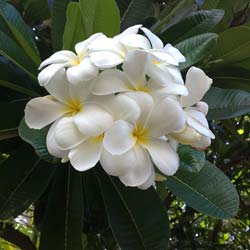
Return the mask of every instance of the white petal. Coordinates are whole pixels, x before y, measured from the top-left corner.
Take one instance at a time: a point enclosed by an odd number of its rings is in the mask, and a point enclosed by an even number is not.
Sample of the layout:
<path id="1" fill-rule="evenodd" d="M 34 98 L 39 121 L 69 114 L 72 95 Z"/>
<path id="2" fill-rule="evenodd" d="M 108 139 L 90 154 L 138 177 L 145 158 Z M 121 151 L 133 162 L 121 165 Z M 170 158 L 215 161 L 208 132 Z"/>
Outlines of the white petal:
<path id="1" fill-rule="evenodd" d="M 46 97 L 41 97 L 35 98 L 28 102 L 25 108 L 25 120 L 27 124 L 30 128 L 39 129 L 40 129 L 48 125 L 56 120 L 62 116 L 67 112 L 66 106 L 58 102 L 49 96 L 44 96 Z"/>
<path id="2" fill-rule="evenodd" d="M 130 51 L 126 56 L 122 67 L 124 72 L 129 80 L 135 87 L 135 88 L 138 86 L 144 86 L 146 81 L 146 77 L 145 72 L 148 55 L 146 52 L 138 50 L 132 50 L 134 51 Z"/>
<path id="3" fill-rule="evenodd" d="M 210 145 L 211 144 L 211 140 L 210 138 L 205 136 L 201 136 L 200 140 L 197 141 L 191 144 L 191 146 L 197 149 L 198 150 L 202 150 L 202 151 L 207 149 Z"/>
<path id="4" fill-rule="evenodd" d="M 66 150 L 71 149 L 86 140 L 86 136 L 85 136 L 79 131 L 74 122 L 74 121 L 73 117 L 63 117 L 65 118 L 61 118 L 57 123 L 57 125 L 55 128 L 55 133 L 54 131 L 55 139 L 55 140 L 60 149 Z"/>
<path id="5" fill-rule="evenodd" d="M 103 144 L 105 149 L 110 153 L 113 155 L 120 155 L 128 151 L 134 146 L 136 142 L 135 138 L 133 138 L 133 134 L 134 126 L 131 124 L 125 121 L 121 120 L 115 122 L 113 126 L 108 130 L 106 132 L 104 136 Z"/>
<path id="6" fill-rule="evenodd" d="M 196 108 L 206 116 L 208 112 L 209 108 L 208 104 L 204 102 L 197 102 L 195 106 L 196 106 Z"/>
<path id="7" fill-rule="evenodd" d="M 50 65 L 41 71 L 38 75 L 38 81 L 40 85 L 41 86 L 45 86 L 53 80 L 55 75 L 62 70 L 65 66 L 65 64 L 53 64 L 51 65 Z"/>
<path id="8" fill-rule="evenodd" d="M 127 34 L 129 35 L 124 35 L 120 37 L 119 38 L 119 42 L 129 49 L 129 50 L 134 49 L 151 49 L 151 45 L 148 39 L 145 37 L 141 35 L 137 34 Z"/>
<path id="9" fill-rule="evenodd" d="M 168 142 L 157 139 L 153 139 L 148 142 L 148 143 L 144 145 L 149 152 L 154 163 L 161 172 L 166 175 L 173 175 L 177 172 L 179 165 L 179 158 L 177 153 L 173 149 Z"/>
<path id="10" fill-rule="evenodd" d="M 143 28 L 140 29 L 143 30 L 143 31 L 149 39 L 151 43 L 153 48 L 156 49 L 163 49 L 163 42 L 154 34 L 148 29 L 143 27 Z"/>
<path id="11" fill-rule="evenodd" d="M 115 69 L 107 69 L 100 74 L 99 77 L 97 77 L 93 91 L 93 94 L 98 95 L 106 95 L 120 92 L 129 91 L 130 91 L 133 86 L 130 84 L 126 76 L 122 71 Z"/>
<path id="12" fill-rule="evenodd" d="M 182 99 L 182 103 L 183 107 L 187 107 L 191 106 L 200 101 L 205 94 L 209 89 L 213 81 L 213 80 L 206 75 L 201 69 L 195 67 L 191 67 L 187 72 L 185 85 L 189 91 L 189 95 L 187 97 L 183 97 Z"/>
<path id="13" fill-rule="evenodd" d="M 186 120 L 187 124 L 193 128 L 201 134 L 209 137 L 213 139 L 215 138 L 214 134 L 212 132 L 209 128 L 208 123 L 204 114 L 198 111 L 189 109 L 191 110 L 186 110 Z"/>
<path id="14" fill-rule="evenodd" d="M 56 99 L 64 103 L 66 103 L 66 101 L 70 99 L 69 87 L 70 83 L 67 80 L 66 75 L 66 71 L 65 69 L 61 69 L 61 70 L 57 72 L 58 73 L 54 75 L 53 80 L 54 81 L 50 81 L 46 86 L 44 86 L 47 91 Z"/>
<path id="15" fill-rule="evenodd" d="M 184 128 L 185 124 L 185 116 L 179 103 L 176 101 L 170 98 L 163 98 L 157 102 L 151 112 L 148 120 L 146 126 L 146 128 L 151 136 L 155 137 L 159 137 L 171 132 L 176 131 L 178 131 Z"/>
<path id="16" fill-rule="evenodd" d="M 175 58 L 176 61 L 180 63 L 183 62 L 187 61 L 186 60 L 185 58 L 178 49 L 174 47 L 170 44 L 168 44 L 164 47 L 164 51 L 166 52 Z"/>
<path id="17" fill-rule="evenodd" d="M 50 128 L 47 135 L 46 139 L 46 143 L 47 147 L 49 153 L 54 156 L 60 158 L 67 158 L 68 156 L 68 150 L 63 150 L 59 148 L 55 140 L 55 134 L 54 136 L 55 130 L 55 128 L 57 124 L 57 122 L 55 122 Z"/>
<path id="18" fill-rule="evenodd" d="M 84 135 L 89 136 L 93 136 L 93 137 L 97 136 L 101 134 L 109 128 L 110 128 L 113 123 L 113 119 L 111 115 L 103 108 L 97 105 L 93 104 L 85 104 L 83 108 L 83 111 L 80 112 L 74 116 L 74 120 L 78 128 Z"/>
<path id="19" fill-rule="evenodd" d="M 122 63 L 124 59 L 125 58 L 121 55 L 115 52 L 109 51 L 99 51 L 97 52 L 93 52 L 90 54 L 90 58 L 91 60 L 97 67 L 102 68 L 109 68 L 114 67 Z"/>
<path id="20" fill-rule="evenodd" d="M 42 62 L 39 68 L 40 69 L 50 64 L 64 64 L 71 61 L 76 59 L 77 58 L 75 54 L 73 52 L 66 50 L 61 50 L 63 51 L 59 51 L 50 56 L 50 57 Z"/>
<path id="21" fill-rule="evenodd" d="M 152 164 L 148 154 L 141 146 L 137 146 L 132 150 L 134 150 L 136 157 L 136 158 L 133 165 L 133 169 L 132 169 L 125 174 L 126 175 L 119 176 L 119 178 L 124 185 L 134 187 L 142 185 L 147 181 L 151 174 L 152 166 Z"/>
<path id="22" fill-rule="evenodd" d="M 130 27 L 123 31 L 120 35 L 123 35 L 134 34 L 138 33 L 140 27 L 141 29 L 142 25 L 140 24 L 137 25 L 135 25 Z"/>
<path id="23" fill-rule="evenodd" d="M 126 93 L 126 95 L 134 100 L 140 108 L 141 112 L 140 111 L 140 115 L 137 121 L 140 125 L 140 126 L 144 126 L 145 123 L 148 118 L 148 116 L 152 109 L 154 105 L 154 101 L 151 95 L 148 94 L 144 92 L 128 92 L 130 93 Z"/>
<path id="24" fill-rule="evenodd" d="M 150 52 L 153 56 L 155 61 L 157 62 L 158 61 L 162 63 L 170 64 L 171 65 L 178 66 L 179 64 L 177 60 L 171 55 L 165 52 L 164 50 L 154 49 L 155 50 L 151 50 Z"/>
<path id="25" fill-rule="evenodd" d="M 99 96 L 95 98 L 94 102 L 99 103 L 105 106 L 109 111 L 112 115 L 115 121 L 120 120 L 124 120 L 133 123 L 138 120 L 138 119 L 140 115 L 140 108 L 136 102 L 131 98 L 126 95 L 122 94 L 117 94 L 119 95 Z"/>
<path id="26" fill-rule="evenodd" d="M 88 81 L 92 79 L 98 74 L 98 70 L 96 66 L 91 62 L 89 57 L 85 57 L 81 62 L 81 63 L 75 66 L 73 66 L 67 69 L 67 77 L 70 83 L 74 84 L 78 84 L 82 82 Z"/>
<path id="27" fill-rule="evenodd" d="M 149 188 L 153 185 L 155 184 L 155 178 L 156 176 L 154 167 L 152 165 L 151 172 L 151 173 L 147 180 L 142 184 L 137 187 L 140 189 L 145 190 Z"/>
<path id="28" fill-rule="evenodd" d="M 69 158 L 72 165 L 76 170 L 81 171 L 85 171 L 93 167 L 97 164 L 100 159 L 101 154 L 102 150 L 102 142 L 97 140 L 91 139 L 89 139 L 73 149 L 69 151 Z"/>
<path id="29" fill-rule="evenodd" d="M 69 93 L 71 98 L 69 99 L 73 100 L 77 100 L 81 102 L 82 103 L 89 99 L 91 95 L 94 84 L 94 80 L 90 80 L 92 81 L 83 82 L 78 84 L 69 84 Z"/>
<path id="30" fill-rule="evenodd" d="M 125 153 L 120 155 L 113 155 L 104 149 L 103 150 L 101 156 L 100 162 L 103 168 L 109 175 L 116 176 L 120 176 L 124 175 L 134 167 L 136 160 L 136 155 L 134 150 L 132 149 Z"/>

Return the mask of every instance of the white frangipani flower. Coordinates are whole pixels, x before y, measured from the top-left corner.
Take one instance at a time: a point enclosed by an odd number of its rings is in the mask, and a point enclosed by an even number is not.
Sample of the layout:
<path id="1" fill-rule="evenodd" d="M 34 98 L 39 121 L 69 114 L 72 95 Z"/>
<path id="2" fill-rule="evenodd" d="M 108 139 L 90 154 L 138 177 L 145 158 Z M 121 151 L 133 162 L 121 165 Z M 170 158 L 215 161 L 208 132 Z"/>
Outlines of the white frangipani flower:
<path id="1" fill-rule="evenodd" d="M 127 29 L 118 35 L 113 38 L 103 37 L 94 41 L 90 44 L 89 44 L 88 48 L 90 52 L 90 58 L 93 63 L 98 67 L 102 69 L 115 67 L 123 62 L 125 58 L 127 53 L 132 50 L 139 49 L 150 49 L 151 47 L 149 40 L 145 37 L 143 35 L 137 34 L 139 29 L 143 25 L 136 25 Z"/>
<path id="2" fill-rule="evenodd" d="M 127 95 L 134 99 L 140 107 L 141 113 L 139 117 L 135 123 L 128 122 L 123 120 L 116 121 L 112 127 L 105 133 L 103 144 L 105 149 L 101 157 L 100 161 L 105 171 L 111 175 L 118 176 L 123 183 L 128 186 L 137 186 L 144 185 L 145 189 L 149 184 L 149 180 L 154 180 L 154 171 L 152 166 L 151 159 L 161 172 L 167 175 L 172 175 L 177 171 L 179 164 L 179 159 L 177 154 L 168 141 L 165 135 L 171 132 L 181 130 L 185 124 L 185 118 L 183 114 L 182 109 L 178 102 L 170 98 L 163 98 L 157 102 L 154 102 L 153 98 L 148 94 L 141 92 L 126 93 Z"/>
<path id="3" fill-rule="evenodd" d="M 185 128 L 181 131 L 177 133 L 170 133 L 171 137 L 183 144 L 187 144 L 199 149 L 205 149 L 211 144 L 211 139 L 215 138 L 214 134 L 210 131 L 206 117 L 208 110 L 208 105 L 204 102 L 200 101 L 205 94 L 209 89 L 212 83 L 212 79 L 207 76 L 201 69 L 195 67 L 191 67 L 187 72 L 185 85 L 187 88 L 189 93 L 188 96 L 182 96 L 181 100 L 186 119 L 186 124 Z"/>
<path id="4" fill-rule="evenodd" d="M 95 85 L 93 89 L 93 94 L 98 95 L 105 95 L 112 94 L 120 92 L 125 92 L 140 91 L 149 93 L 153 96 L 157 98 L 168 95 L 187 95 L 188 92 L 185 86 L 174 82 L 168 81 L 163 85 L 152 79 L 147 80 L 146 75 L 146 71 L 148 55 L 145 51 L 135 50 L 128 53 L 122 66 L 123 71 L 116 69 L 108 69 L 104 71 L 97 77 Z"/>
<path id="5" fill-rule="evenodd" d="M 41 63 L 39 69 L 45 68 L 38 74 L 38 79 L 41 86 L 46 86 L 49 82 L 53 81 L 53 77 L 60 71 L 62 71 L 62 69 L 66 69 L 66 75 L 69 82 L 73 84 L 77 84 L 81 82 L 90 80 L 98 74 L 98 69 L 90 60 L 87 48 L 89 44 L 95 40 L 101 39 L 105 35 L 98 33 L 93 35 L 88 39 L 82 42 L 76 43 L 75 48 L 76 54 L 70 51 L 66 50 L 59 51 L 55 53 L 47 59 Z"/>
<path id="6" fill-rule="evenodd" d="M 49 133 L 49 138 L 46 143 L 57 143 L 62 151 L 67 150 L 79 144 L 87 138 L 91 136 L 98 136 L 101 134 L 113 124 L 113 116 L 107 111 L 105 107 L 97 103 L 91 101 L 91 90 L 92 84 L 91 82 L 78 85 L 71 85 L 66 79 L 65 72 L 60 72 L 55 77 L 54 81 L 47 84 L 45 87 L 51 95 L 35 98 L 28 102 L 25 109 L 25 120 L 29 128 L 40 129 L 56 121 L 56 123 L 51 128 L 54 132 Z M 48 148 L 53 148 L 53 145 L 48 145 Z M 54 156 L 55 154 L 51 151 Z"/>

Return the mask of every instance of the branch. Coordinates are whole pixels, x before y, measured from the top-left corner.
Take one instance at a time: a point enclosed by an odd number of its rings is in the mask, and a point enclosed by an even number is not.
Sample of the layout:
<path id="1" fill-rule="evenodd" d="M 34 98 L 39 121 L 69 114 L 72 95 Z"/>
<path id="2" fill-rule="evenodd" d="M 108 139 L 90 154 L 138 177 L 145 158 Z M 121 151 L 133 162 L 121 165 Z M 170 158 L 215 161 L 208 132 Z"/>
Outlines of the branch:
<path id="1" fill-rule="evenodd" d="M 36 250 L 36 248 L 34 244 L 32 242 L 29 237 L 14 229 L 11 225 L 7 224 L 0 223 L 0 237 L 9 242 L 15 245 L 21 249 L 24 250 Z"/>

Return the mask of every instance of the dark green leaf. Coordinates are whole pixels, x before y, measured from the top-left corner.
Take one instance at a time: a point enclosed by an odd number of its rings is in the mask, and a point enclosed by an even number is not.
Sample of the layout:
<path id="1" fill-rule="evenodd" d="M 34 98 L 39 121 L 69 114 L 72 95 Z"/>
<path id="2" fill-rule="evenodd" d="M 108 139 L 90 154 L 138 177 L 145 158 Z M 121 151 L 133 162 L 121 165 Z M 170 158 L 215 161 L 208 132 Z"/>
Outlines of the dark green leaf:
<path id="1" fill-rule="evenodd" d="M 53 0 L 52 15 L 52 44 L 55 52 L 62 49 L 63 39 L 63 35 L 65 27 L 66 19 L 66 14 L 67 6 L 70 1 L 71 0 Z"/>
<path id="2" fill-rule="evenodd" d="M 121 29 L 122 31 L 131 26 L 142 23 L 147 17 L 152 16 L 153 10 L 152 0 L 118 0 L 118 6 L 121 7 Z"/>
<path id="3" fill-rule="evenodd" d="M 176 24 L 172 26 L 161 34 L 160 38 L 164 41 L 175 44 L 188 38 L 201 34 L 211 31 L 219 21 L 220 21 L 224 14 L 223 10 L 211 10 L 209 11 L 199 11 L 194 13 L 193 15 L 181 20 L 181 21 Z"/>
<path id="4" fill-rule="evenodd" d="M 187 39 L 177 44 L 176 46 L 186 58 L 186 62 L 181 64 L 180 65 L 181 69 L 184 69 L 189 67 L 190 66 L 195 64 L 203 59 L 208 56 L 216 43 L 218 36 L 217 34 L 213 33 L 205 33 Z"/>
<path id="5" fill-rule="evenodd" d="M 242 90 L 232 89 L 222 89 L 214 87 L 207 92 L 207 93 L 203 99 L 204 101 L 208 103 L 209 107 L 208 119 L 212 120 L 213 119 L 221 120 L 226 119 L 228 119 L 242 115 L 250 112 L 250 93 Z"/>
<path id="6" fill-rule="evenodd" d="M 44 128 L 39 130 L 29 128 L 25 122 L 25 120 L 23 119 L 20 124 L 19 129 L 19 135 L 23 140 L 27 142 L 33 146 L 36 152 L 43 160 L 48 161 L 52 163 L 55 163 L 59 161 L 57 158 L 49 154 L 46 144 L 46 138 L 49 128 L 49 127 Z"/>
<path id="7" fill-rule="evenodd" d="M 26 104 L 27 101 L 25 101 L 21 100 L 21 101 L 10 102 L 6 102 L 0 103 L 1 122 L 0 123 L 0 131 L 6 131 L 10 130 L 17 129 L 22 118 L 24 114 L 24 108 Z"/>
<path id="8" fill-rule="evenodd" d="M 80 0 L 80 7 L 82 14 L 83 22 L 85 29 L 87 38 L 88 37 L 95 33 L 100 32 L 104 33 L 106 35 L 111 37 L 118 34 L 120 29 L 120 17 L 119 10 L 116 4 L 115 0 L 94 0 L 90 1 L 86 0 Z"/>
<path id="9" fill-rule="evenodd" d="M 236 215 L 239 207 L 239 197 L 237 192 L 235 188 L 226 175 L 214 165 L 207 161 L 206 161 L 204 166 L 199 173 L 190 173 L 186 171 L 179 170 L 175 176 L 169 177 L 165 180 L 166 185 L 174 194 L 180 198 L 190 206 L 197 210 L 210 216 L 217 217 L 215 218 L 225 219 L 233 217 Z"/>
<path id="10" fill-rule="evenodd" d="M 41 232 L 40 250 L 53 250 L 57 249 L 64 250 L 83 250 L 82 241 L 83 206 L 82 180 L 80 171 L 78 172 L 68 165 L 60 165 L 57 169 L 56 174 L 50 195 Z"/>
<path id="11" fill-rule="evenodd" d="M 15 217 L 20 214 L 24 211 L 35 201 L 40 197 L 48 185 L 55 171 L 55 166 L 49 164 L 40 160 L 34 153 L 32 149 L 27 145 L 23 145 L 18 150 L 14 151 L 11 155 L 0 167 L 0 220 L 8 219 L 11 217 Z"/>
<path id="12" fill-rule="evenodd" d="M 36 79 L 37 69 L 35 65 L 26 54 L 23 50 L 17 43 L 2 32 L 0 30 L 0 55 L 2 55 L 9 59 L 21 69 L 25 71 L 28 75 L 34 79 Z"/>
<path id="13" fill-rule="evenodd" d="M 154 188 L 152 187 L 146 190 L 141 190 L 134 188 L 125 187 L 118 179 L 108 176 L 100 167 L 98 174 L 99 181 L 102 189 L 104 202 L 113 233 L 121 249 L 126 250 L 159 250 L 167 249 L 167 246 L 169 234 L 169 226 L 168 217 L 164 207 Z"/>
<path id="14" fill-rule="evenodd" d="M 192 146 L 184 145 L 179 145 L 178 149 L 178 153 L 181 161 L 180 164 L 181 169 L 184 170 L 195 173 L 199 172 L 203 167 L 204 165 L 205 160 L 205 156 L 204 152 L 198 151 L 191 147 Z"/>
<path id="15" fill-rule="evenodd" d="M 40 64 L 40 58 L 34 41 L 30 30 L 25 23 L 22 18 L 18 11 L 11 5 L 5 2 L 1 1 L 0 2 L 0 14 L 10 30 L 12 34 L 15 38 L 19 44 L 24 50 L 28 56 L 32 59 L 37 66 Z"/>
<path id="16" fill-rule="evenodd" d="M 83 41 L 86 37 L 84 30 L 84 27 L 82 19 L 82 15 L 80 9 L 79 3 L 75 3 L 73 2 L 68 5 L 66 16 L 67 16 L 67 20 L 63 37 L 63 49 L 70 50 L 74 51 L 74 47 L 77 42 Z"/>
<path id="17" fill-rule="evenodd" d="M 213 57 L 214 60 L 218 61 L 218 65 L 228 64 L 232 64 L 237 63 L 250 58 L 250 27 L 244 26 L 240 26 L 238 27 L 232 28 L 225 31 L 219 35 L 218 41 L 216 46 L 214 50 Z"/>

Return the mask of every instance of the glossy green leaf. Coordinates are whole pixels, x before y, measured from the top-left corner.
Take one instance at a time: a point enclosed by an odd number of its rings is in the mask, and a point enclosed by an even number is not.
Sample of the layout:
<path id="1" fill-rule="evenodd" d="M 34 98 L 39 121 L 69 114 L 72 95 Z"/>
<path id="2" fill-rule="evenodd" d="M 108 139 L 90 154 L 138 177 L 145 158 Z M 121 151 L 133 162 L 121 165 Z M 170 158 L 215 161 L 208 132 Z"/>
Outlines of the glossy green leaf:
<path id="1" fill-rule="evenodd" d="M 36 152 L 43 160 L 53 163 L 55 163 L 59 161 L 59 159 L 49 154 L 46 144 L 46 138 L 49 128 L 50 127 L 46 127 L 40 130 L 34 129 L 29 128 L 25 122 L 24 118 L 20 123 L 18 133 L 19 131 L 19 136 L 25 141 L 27 142 L 33 146 Z"/>
<path id="2" fill-rule="evenodd" d="M 201 34 L 211 31 L 215 26 L 222 18 L 224 14 L 224 10 L 218 10 L 214 9 L 216 10 L 210 10 L 204 11 L 206 10 L 195 12 L 193 15 L 181 20 L 181 21 L 176 24 L 172 26 L 161 34 L 160 38 L 164 41 L 175 44 L 188 38 Z"/>
<path id="3" fill-rule="evenodd" d="M 217 61 L 217 65 L 232 64 L 237 63 L 250 58 L 250 27 L 243 26 L 239 26 L 239 27 L 232 28 L 225 31 L 219 35 L 218 41 L 213 53 L 213 59 Z"/>
<path id="4" fill-rule="evenodd" d="M 190 206 L 195 209 L 210 216 L 222 219 L 225 219 L 233 217 L 236 215 L 239 207 L 239 197 L 237 192 L 235 188 L 226 175 L 220 170 L 210 162 L 206 161 L 204 166 L 199 173 L 190 173 L 186 171 L 179 170 L 175 176 L 170 177 L 169 176 L 165 182 L 166 186 L 178 197 L 180 198 Z"/>
<path id="5" fill-rule="evenodd" d="M 82 180 L 81 173 L 76 171 L 68 164 L 58 166 L 52 187 L 49 198 L 41 231 L 41 237 L 39 250 L 53 250 L 57 249 L 64 250 L 83 250 L 82 241 L 83 206 Z"/>
<path id="6" fill-rule="evenodd" d="M 100 167 L 98 171 L 98 177 L 101 187 L 103 193 L 103 197 L 111 227 L 114 235 L 121 249 L 126 250 L 132 249 L 135 250 L 162 250 L 167 249 L 167 245 L 169 236 L 169 226 L 168 217 L 164 207 L 154 188 L 152 187 L 144 191 L 136 188 L 125 187 L 118 179 L 107 175 Z"/>
<path id="7" fill-rule="evenodd" d="M 189 67 L 195 64 L 203 59 L 208 56 L 215 45 L 218 37 L 218 35 L 214 33 L 205 33 L 187 39 L 177 44 L 175 47 L 178 48 L 181 52 L 186 58 L 186 62 L 180 64 L 181 69 L 184 69 Z"/>
<path id="8" fill-rule="evenodd" d="M 26 53 L 23 50 L 17 43 L 2 32 L 0 30 L 0 55 L 3 55 L 15 64 L 21 69 L 34 79 L 36 79 L 37 69 L 35 65 L 30 59 Z"/>
<path id="9" fill-rule="evenodd" d="M 83 23 L 82 19 L 82 15 L 80 9 L 79 3 L 78 3 L 73 2 L 68 5 L 67 12 L 66 14 L 67 18 L 65 29 L 63 37 L 63 49 L 70 50 L 74 51 L 74 47 L 77 42 L 83 41 L 86 37 L 84 29 L 85 29 Z"/>
<path id="10" fill-rule="evenodd" d="M 186 145 L 179 145 L 178 149 L 178 153 L 180 158 L 180 166 L 182 170 L 185 170 L 193 173 L 197 173 L 198 172 L 203 168 L 205 160 L 205 156 L 204 152 L 196 150 L 190 146 Z"/>
<path id="11" fill-rule="evenodd" d="M 55 171 L 55 166 L 49 164 L 40 160 L 34 153 L 32 148 L 28 145 L 24 145 L 17 149 L 16 151 L 12 152 L 11 156 L 0 165 L 0 220 L 5 220 L 20 215 L 24 211 L 35 201 L 39 198 L 47 187 Z"/>
<path id="12" fill-rule="evenodd" d="M 121 29 L 122 31 L 131 26 L 142 23 L 147 17 L 152 16 L 153 10 L 152 0 L 118 0 L 118 5 L 121 11 Z"/>
<path id="13" fill-rule="evenodd" d="M 80 8 L 82 13 L 83 23 L 85 28 L 86 34 L 87 38 L 88 37 L 93 34 L 99 32 L 101 32 L 108 36 L 113 37 L 113 36 L 118 34 L 120 29 L 120 17 L 119 10 L 116 4 L 115 0 L 94 0 L 90 1 L 86 0 L 80 0 Z"/>
<path id="14" fill-rule="evenodd" d="M 1 122 L 0 123 L 0 131 L 6 131 L 10 130 L 17 129 L 22 118 L 24 114 L 24 108 L 26 104 L 27 101 L 22 101 L 24 100 L 18 101 L 19 100 L 12 102 L 4 102 L 0 103 Z"/>
<path id="15" fill-rule="evenodd" d="M 66 14 L 67 6 L 70 1 L 71 0 L 53 0 L 52 13 L 52 29 L 51 33 L 52 37 L 52 43 L 54 51 L 57 51 L 62 49 L 63 43 L 63 35 L 65 27 L 66 21 Z"/>
<path id="16" fill-rule="evenodd" d="M 6 23 L 12 34 L 15 38 L 19 44 L 24 50 L 26 53 L 37 66 L 39 65 L 41 60 L 40 59 L 39 54 L 34 41 L 30 30 L 23 20 L 21 16 L 17 10 L 11 5 L 3 1 L 0 1 L 0 14 L 3 19 Z"/>
<path id="17" fill-rule="evenodd" d="M 209 73 L 209 75 L 213 80 L 213 86 L 229 89 L 239 89 L 243 90 L 250 91 L 250 71 L 245 69 L 236 67 L 237 68 L 230 67 L 226 67 L 228 68 L 223 68 L 218 70 L 214 72 Z"/>
<path id="18" fill-rule="evenodd" d="M 213 87 L 207 93 L 202 100 L 208 103 L 209 107 L 208 119 L 213 120 L 211 119 L 221 120 L 233 118 L 250 112 L 250 93 L 246 91 L 234 89 L 224 89 Z"/>

